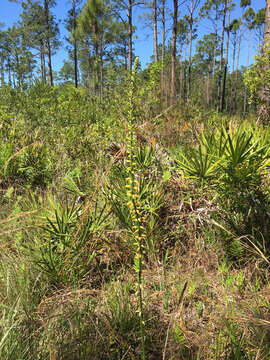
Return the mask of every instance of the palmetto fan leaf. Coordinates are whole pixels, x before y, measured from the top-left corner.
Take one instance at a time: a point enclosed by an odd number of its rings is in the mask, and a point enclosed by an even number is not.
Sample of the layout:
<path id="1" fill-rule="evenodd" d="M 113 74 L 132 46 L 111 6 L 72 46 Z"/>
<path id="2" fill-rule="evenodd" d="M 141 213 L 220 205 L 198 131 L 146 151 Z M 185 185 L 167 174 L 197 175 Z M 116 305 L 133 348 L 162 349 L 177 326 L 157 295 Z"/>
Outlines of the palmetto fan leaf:
<path id="1" fill-rule="evenodd" d="M 226 174 L 231 181 L 239 182 L 241 178 L 241 182 L 246 181 L 251 177 L 252 177 L 260 170 L 260 166 L 264 161 L 267 157 L 267 148 L 266 144 L 262 143 L 259 137 L 254 137 L 253 134 L 247 134 L 240 126 L 236 132 L 230 131 L 226 133 L 223 128 L 225 143 L 224 152 L 220 162 L 220 166 L 224 174 Z"/>
<path id="2" fill-rule="evenodd" d="M 204 145 L 200 143 L 196 149 L 190 151 L 187 155 L 181 152 L 180 158 L 176 161 L 186 176 L 193 178 L 203 181 L 213 178 L 216 174 L 218 168 L 219 160 L 215 159 L 215 158 L 208 150 Z"/>

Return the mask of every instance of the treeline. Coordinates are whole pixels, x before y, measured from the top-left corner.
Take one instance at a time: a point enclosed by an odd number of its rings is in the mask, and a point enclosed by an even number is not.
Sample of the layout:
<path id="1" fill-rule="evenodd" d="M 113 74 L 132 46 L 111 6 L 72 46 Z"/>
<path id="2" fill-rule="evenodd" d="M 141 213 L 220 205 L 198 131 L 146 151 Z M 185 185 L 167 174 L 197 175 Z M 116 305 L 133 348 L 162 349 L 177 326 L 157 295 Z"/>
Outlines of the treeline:
<path id="1" fill-rule="evenodd" d="M 221 111 L 235 112 L 240 111 L 246 113 L 248 105 L 248 91 L 244 85 L 243 75 L 251 60 L 250 51 L 256 40 L 258 49 L 263 41 L 265 14 L 265 7 L 255 12 L 251 6 L 251 0 L 241 0 L 239 5 L 232 0 L 187 0 L 183 2 L 176 0 L 172 3 L 167 0 L 138 1 L 132 0 L 86 0 L 69 0 L 69 8 L 64 21 L 68 35 L 63 41 L 59 29 L 59 23 L 54 13 L 57 0 L 25 0 L 20 2 L 22 10 L 19 21 L 10 28 L 0 31 L 0 68 L 1 86 L 7 84 L 15 88 L 25 89 L 37 79 L 52 85 L 61 82 L 74 82 L 75 86 L 85 86 L 91 94 L 102 97 L 108 88 L 117 83 L 131 70 L 135 55 L 133 50 L 136 30 L 134 23 L 134 8 L 139 7 L 143 8 L 145 23 L 152 27 L 154 51 L 149 69 L 144 70 L 143 75 L 148 82 L 150 75 L 159 78 L 160 92 L 167 104 L 174 103 L 178 98 L 186 102 L 191 100 L 201 105 Z M 68 58 L 58 73 L 53 70 L 52 57 L 64 45 L 68 50 Z M 200 30 L 207 24 L 208 32 L 202 36 Z M 246 54 L 246 64 L 242 67 L 243 63 L 241 52 Z M 233 10 L 238 10 L 239 18 L 233 18 Z"/>

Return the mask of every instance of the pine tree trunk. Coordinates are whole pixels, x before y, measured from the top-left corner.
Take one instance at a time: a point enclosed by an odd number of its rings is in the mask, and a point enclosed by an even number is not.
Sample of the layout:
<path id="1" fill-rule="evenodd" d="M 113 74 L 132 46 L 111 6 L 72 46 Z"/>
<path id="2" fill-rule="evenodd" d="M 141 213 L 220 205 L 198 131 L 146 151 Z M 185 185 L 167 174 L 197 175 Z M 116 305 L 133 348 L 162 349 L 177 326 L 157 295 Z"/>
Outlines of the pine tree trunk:
<path id="1" fill-rule="evenodd" d="M 164 70 L 165 62 L 164 64 L 165 56 L 165 34 L 166 30 L 165 17 L 165 0 L 162 0 L 162 8 L 161 12 L 162 18 L 162 70 L 161 79 L 162 85 L 161 83 L 162 93 L 163 97 L 165 92 L 164 90 L 165 86 L 164 74 Z"/>
<path id="2" fill-rule="evenodd" d="M 17 71 L 16 70 L 17 76 L 17 84 L 20 89 L 21 89 L 22 85 L 22 73 Z M 20 62 L 19 59 L 18 54 L 16 48 L 15 50 L 15 57 L 16 63 L 15 67 L 16 65 L 15 69 L 17 68 L 18 70 Z"/>
<path id="3" fill-rule="evenodd" d="M 44 75 L 43 62 L 43 58 L 41 57 L 43 57 L 42 53 L 42 49 L 40 47 L 40 67 L 41 75 L 41 79 L 44 80 Z"/>
<path id="4" fill-rule="evenodd" d="M 15 74 L 16 73 L 12 72 L 12 85 L 14 89 L 16 86 L 16 79 Z"/>
<path id="5" fill-rule="evenodd" d="M 226 52 L 226 56 L 224 70 L 223 78 L 222 97 L 220 107 L 222 112 L 224 111 L 225 103 L 226 84 L 227 71 L 228 67 L 228 61 L 229 47 L 230 25 L 230 14 L 231 0 L 229 0 L 228 6 L 228 10 L 227 27 L 227 39 Z"/>
<path id="6" fill-rule="evenodd" d="M 213 54 L 213 58 L 212 77 L 212 81 L 211 98 L 211 102 L 212 104 L 215 100 L 216 96 L 216 92 L 215 73 L 216 65 L 217 47 L 218 28 L 218 10 L 216 5 L 216 9 L 215 26 L 215 40 Z"/>
<path id="7" fill-rule="evenodd" d="M 128 57 L 129 65 L 129 71 L 133 70 L 132 69 L 132 37 L 133 33 L 132 24 L 132 12 L 133 0 L 129 0 L 128 15 L 128 31 L 129 49 Z"/>
<path id="8" fill-rule="evenodd" d="M 1 57 L 1 71 L 0 69 L 1 73 L 1 86 L 4 86 L 5 85 L 4 74 L 4 60 L 2 55 Z"/>
<path id="9" fill-rule="evenodd" d="M 183 88 L 183 71 L 182 54 L 182 50 L 181 50 L 179 58 L 180 69 L 179 74 L 179 96 L 180 100 L 182 98 Z"/>
<path id="10" fill-rule="evenodd" d="M 157 44 L 157 5 L 156 1 L 158 0 L 153 0 L 153 30 L 154 48 L 154 61 L 156 62 L 158 61 Z"/>
<path id="11" fill-rule="evenodd" d="M 208 108 L 210 101 L 209 91 L 210 85 L 210 84 L 210 68 L 207 74 L 206 89 L 206 102 Z"/>
<path id="12" fill-rule="evenodd" d="M 233 100 L 234 92 L 234 87 L 236 86 L 235 81 L 235 72 L 234 74 L 235 69 L 235 65 L 236 47 L 236 35 L 234 35 L 233 46 L 233 56 L 232 73 L 232 84 L 230 96 L 230 114 L 234 109 L 234 98 Z"/>
<path id="13" fill-rule="evenodd" d="M 128 50 L 126 44 L 124 46 L 124 63 L 125 69 L 127 72 L 128 68 Z"/>
<path id="14" fill-rule="evenodd" d="M 223 14 L 222 37 L 221 35 L 221 47 L 220 60 L 218 78 L 218 95 L 217 108 L 217 112 L 220 112 L 221 94 L 222 75 L 222 70 L 223 56 L 224 40 L 225 26 L 226 20 L 227 4 L 227 0 L 222 0 L 224 1 Z"/>
<path id="15" fill-rule="evenodd" d="M 91 87 L 90 87 L 91 85 L 91 71 L 92 67 L 91 60 L 91 53 L 89 40 L 87 39 L 86 43 L 87 49 L 87 73 L 88 89 L 90 93 Z"/>
<path id="16" fill-rule="evenodd" d="M 249 67 L 250 53 L 250 44 L 251 36 L 251 32 L 252 31 L 248 30 L 248 45 L 247 62 L 247 68 Z M 244 101 L 244 106 L 243 111 L 244 115 L 246 114 L 247 106 L 247 88 L 245 85 Z"/>
<path id="17" fill-rule="evenodd" d="M 97 62 L 98 59 L 99 61 L 98 50 L 98 46 L 99 45 L 95 44 L 95 61 L 96 59 L 95 64 L 95 84 L 94 89 L 95 95 L 97 95 L 99 91 L 99 70 Z"/>
<path id="18" fill-rule="evenodd" d="M 40 59 L 41 73 L 42 81 L 46 82 L 46 68 L 45 64 L 44 49 L 44 44 L 42 39 L 40 42 Z"/>
<path id="19" fill-rule="evenodd" d="M 194 1 L 195 0 L 191 0 L 190 17 L 190 23 L 189 40 L 189 58 L 188 75 L 188 86 L 187 93 L 188 101 L 190 96 L 191 80 L 191 69 L 192 51 L 192 41 L 193 23 L 193 15 L 194 7 L 193 9 Z"/>
<path id="20" fill-rule="evenodd" d="M 79 87 L 78 86 L 78 60 L 77 41 L 75 38 L 73 41 L 73 46 L 74 64 L 74 78 L 75 88 Z M 72 24 L 73 31 L 75 31 L 77 27 L 76 12 L 76 4 L 75 0 L 72 0 L 73 16 L 73 26 Z"/>
<path id="21" fill-rule="evenodd" d="M 53 79 L 52 68 L 51 55 L 50 36 L 50 30 L 49 15 L 49 9 L 48 0 L 44 0 L 45 22 L 46 20 L 46 40 L 45 38 L 46 44 L 47 59 L 48 65 L 49 86 L 53 86 Z"/>
<path id="22" fill-rule="evenodd" d="M 94 64 L 95 72 L 95 80 L 94 89 L 95 95 L 97 95 L 99 91 L 99 63 L 100 59 L 99 54 L 99 50 L 98 31 L 98 25 L 96 20 L 93 25 L 93 32 L 94 42 L 93 44 L 94 48 L 95 60 Z"/>
<path id="23" fill-rule="evenodd" d="M 187 75 L 186 77 L 187 73 L 186 69 L 187 61 L 187 53 L 188 39 L 185 46 L 184 64 L 183 81 L 184 82 L 183 95 L 184 101 L 188 100 L 187 99 Z"/>
<path id="24" fill-rule="evenodd" d="M 8 67 L 8 82 L 9 86 L 12 86 L 11 71 L 11 67 L 10 58 L 8 55 L 8 65 L 7 63 Z"/>
<path id="25" fill-rule="evenodd" d="M 240 24 L 240 27 L 239 39 L 238 48 L 237 58 L 236 62 L 235 77 L 234 96 L 233 94 L 234 104 L 234 111 L 236 111 L 237 105 L 236 107 L 237 99 L 237 94 L 238 76 L 239 75 L 238 73 L 240 58 L 241 49 L 242 35 L 242 29 Z M 242 23 L 242 18 L 241 21 Z"/>
<path id="26" fill-rule="evenodd" d="M 171 97 L 170 95 L 171 101 L 171 105 L 175 100 L 176 95 L 175 78 L 176 56 L 176 47 L 177 29 L 178 9 L 178 0 L 174 0 L 174 7 L 173 24 L 172 41 L 172 45 L 171 64 Z"/>
<path id="27" fill-rule="evenodd" d="M 74 40 L 74 76 L 75 88 L 78 88 L 78 61 L 77 46 L 77 42 L 78 41 Z"/>
<path id="28" fill-rule="evenodd" d="M 100 95 L 101 99 L 103 95 L 103 80 L 104 76 L 103 71 L 103 35 L 101 32 L 100 41 Z"/>

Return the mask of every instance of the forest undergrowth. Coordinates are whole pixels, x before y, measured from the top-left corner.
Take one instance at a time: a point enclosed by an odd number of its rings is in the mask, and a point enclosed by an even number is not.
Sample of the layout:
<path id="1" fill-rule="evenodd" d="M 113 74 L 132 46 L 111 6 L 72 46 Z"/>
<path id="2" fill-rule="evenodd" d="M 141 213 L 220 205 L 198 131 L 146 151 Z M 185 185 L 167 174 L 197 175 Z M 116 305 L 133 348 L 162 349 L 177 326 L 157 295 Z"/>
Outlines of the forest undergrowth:
<path id="1" fill-rule="evenodd" d="M 269 284 L 270 246 L 270 197 L 269 159 L 270 131 L 265 125 L 257 125 L 253 118 L 230 117 L 201 109 L 193 104 L 178 103 L 166 108 L 155 85 L 144 86 L 135 71 L 125 86 L 108 90 L 103 100 L 88 95 L 86 91 L 69 85 L 52 87 L 39 83 L 24 92 L 3 86 L 0 91 L 0 258 L 0 360 L 45 359 L 55 360 L 118 359 L 199 359 L 204 360 L 270 359 L 270 288 Z"/>

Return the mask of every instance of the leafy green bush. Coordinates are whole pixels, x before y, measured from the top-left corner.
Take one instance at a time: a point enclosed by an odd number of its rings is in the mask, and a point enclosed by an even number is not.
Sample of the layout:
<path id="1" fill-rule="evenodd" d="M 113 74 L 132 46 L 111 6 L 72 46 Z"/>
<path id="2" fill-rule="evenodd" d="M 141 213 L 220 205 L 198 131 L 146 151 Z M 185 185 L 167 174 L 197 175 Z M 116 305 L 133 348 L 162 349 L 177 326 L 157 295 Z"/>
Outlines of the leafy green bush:
<path id="1" fill-rule="evenodd" d="M 262 120 L 269 121 L 270 108 L 270 104 L 269 100 L 270 96 L 270 48 L 264 48 L 263 53 L 259 56 L 255 56 L 255 62 L 251 65 L 250 69 L 246 72 L 244 81 L 250 92 L 250 102 L 253 102 L 259 105 L 259 116 Z"/>
<path id="2" fill-rule="evenodd" d="M 10 155 L 10 149 L 12 149 L 12 145 L 10 144 L 6 146 L 6 151 L 10 156 L 6 158 L 2 166 L 4 178 L 5 181 L 10 182 L 12 181 L 19 182 L 26 185 L 30 184 L 34 186 L 44 186 L 51 182 L 52 178 L 52 165 L 51 160 L 49 155 L 48 146 L 38 142 L 36 142 L 24 147 L 18 151 Z"/>

